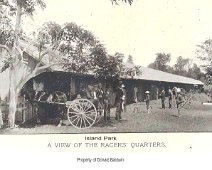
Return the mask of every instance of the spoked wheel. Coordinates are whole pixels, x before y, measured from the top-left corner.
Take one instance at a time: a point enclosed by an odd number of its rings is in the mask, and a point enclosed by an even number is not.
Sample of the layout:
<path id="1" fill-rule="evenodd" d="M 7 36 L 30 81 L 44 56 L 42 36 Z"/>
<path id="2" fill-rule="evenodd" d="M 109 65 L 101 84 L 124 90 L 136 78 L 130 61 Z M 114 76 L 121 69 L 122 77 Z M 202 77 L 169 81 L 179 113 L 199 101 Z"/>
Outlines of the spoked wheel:
<path id="1" fill-rule="evenodd" d="M 96 122 L 97 116 L 97 111 L 95 105 L 90 101 L 86 99 L 77 99 L 73 101 L 69 104 L 69 106 L 67 112 L 67 116 L 69 121 L 75 128 L 84 129 L 91 127 Z"/>

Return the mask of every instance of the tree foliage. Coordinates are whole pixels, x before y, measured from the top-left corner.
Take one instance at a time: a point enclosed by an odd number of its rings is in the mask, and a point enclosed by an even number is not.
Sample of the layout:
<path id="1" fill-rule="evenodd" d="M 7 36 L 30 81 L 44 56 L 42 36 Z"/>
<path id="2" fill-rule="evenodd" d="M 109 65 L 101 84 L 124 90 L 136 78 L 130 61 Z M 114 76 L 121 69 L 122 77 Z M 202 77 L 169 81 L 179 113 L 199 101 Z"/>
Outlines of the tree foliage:
<path id="1" fill-rule="evenodd" d="M 100 52 L 104 53 L 105 49 L 104 48 L 90 31 L 88 31 L 74 23 L 73 22 L 69 23 L 65 23 L 64 25 L 60 25 L 56 23 L 52 22 L 47 22 L 39 29 L 38 40 L 41 44 L 41 48 L 44 50 L 45 46 L 49 46 L 53 51 L 58 52 L 61 57 L 59 62 L 63 62 L 63 69 L 70 72 L 77 73 L 82 73 L 87 72 L 91 69 L 92 65 L 92 56 L 95 56 L 90 54 L 95 53 L 96 55 L 100 55 Z M 97 48 L 98 50 L 99 53 L 97 53 Z"/>
<path id="2" fill-rule="evenodd" d="M 89 71 L 92 67 L 94 73 L 99 76 L 108 76 L 106 75 L 114 76 L 114 74 L 122 72 L 122 61 L 118 55 L 108 55 L 104 47 L 96 38 L 92 33 L 78 26 L 74 23 L 67 23 L 62 26 L 52 22 L 45 25 L 39 32 L 37 42 L 33 44 L 33 48 L 37 45 L 39 53 L 37 57 L 39 59 L 33 71 L 27 68 L 24 61 L 24 53 L 25 47 L 22 47 L 21 41 L 26 39 L 23 35 L 24 33 L 21 27 L 23 17 L 21 16 L 26 15 L 32 17 L 37 8 L 38 7 L 44 9 L 47 5 L 41 0 L 0 0 L 0 44 L 1 60 L 4 55 L 3 65 L 0 65 L 2 72 L 8 71 L 9 73 L 9 113 L 9 125 L 14 128 L 15 124 L 15 118 L 17 98 L 21 88 L 29 79 L 34 77 L 43 70 L 59 63 L 54 62 L 50 58 L 59 57 L 57 61 L 63 61 L 63 69 L 74 72 L 80 73 Z M 133 0 L 124 0 L 122 1 L 131 4 Z M 49 62 L 46 66 L 44 62 L 49 57 Z M 59 55 L 55 55 L 52 51 L 55 51 L 56 54 L 59 53 Z M 105 66 L 109 66 L 109 70 L 107 70 Z M 28 42 L 29 47 L 31 42 Z M 15 20 L 15 23 L 11 22 Z M 113 1 L 118 2 L 119 0 Z"/>
<path id="3" fill-rule="evenodd" d="M 9 88 L 4 90 L 7 91 L 8 89 L 9 97 L 9 106 L 8 123 L 10 127 L 15 127 L 15 121 L 16 107 L 18 94 L 20 91 L 19 85 L 23 82 L 27 81 L 29 77 L 36 74 L 36 72 L 40 69 L 36 69 L 31 72 L 28 69 L 27 70 L 23 61 L 24 55 L 23 57 L 24 52 L 20 45 L 20 40 L 23 36 L 23 30 L 21 29 L 22 17 L 24 15 L 32 16 L 35 11 L 37 7 L 45 8 L 45 3 L 41 0 L 0 0 L 0 19 L 1 24 L 0 39 L 0 43 L 1 61 L 3 62 L 3 66 L 1 68 L 1 72 L 8 70 L 9 74 L 8 73 Z M 11 22 L 15 20 L 15 23 Z"/>
<path id="4" fill-rule="evenodd" d="M 197 45 L 196 55 L 198 59 L 202 60 L 204 64 L 202 66 L 205 70 L 206 72 L 205 77 L 207 85 L 208 84 L 212 84 L 212 39 L 207 39 L 199 45 Z"/>
<path id="5" fill-rule="evenodd" d="M 158 70 L 165 71 L 167 71 L 168 63 L 169 63 L 171 59 L 171 55 L 170 54 L 162 53 L 157 53 L 156 56 L 156 58 L 154 62 L 150 64 L 149 65 L 148 67 Z"/>
<path id="6" fill-rule="evenodd" d="M 188 77 L 195 79 L 200 80 L 204 77 L 204 72 L 203 74 L 200 68 L 201 67 L 198 67 L 196 63 L 193 63 L 193 66 L 190 68 L 189 69 L 187 74 L 187 78 Z"/>
<path id="7" fill-rule="evenodd" d="M 17 4 L 21 4 L 20 5 L 23 9 L 22 13 L 25 14 L 29 15 L 33 15 L 34 11 L 35 13 L 36 7 L 41 7 L 39 8 L 44 9 L 46 8 L 46 4 L 41 0 L 16 0 Z"/>
<path id="8" fill-rule="evenodd" d="M 124 55 L 120 53 L 117 53 L 113 55 L 108 54 L 103 44 L 99 41 L 97 37 L 94 36 L 92 32 L 88 31 L 74 23 L 66 23 L 62 26 L 57 24 L 53 22 L 48 22 L 43 25 L 39 30 L 38 39 L 44 45 L 49 45 L 55 51 L 59 51 L 60 56 L 64 56 L 61 59 L 64 63 L 62 68 L 67 71 L 74 73 L 80 74 L 89 72 L 93 74 L 94 73 L 96 77 L 111 78 L 116 78 L 124 75 L 131 74 L 124 67 L 123 61 Z"/>
<path id="9" fill-rule="evenodd" d="M 8 13 L 9 13 L 7 9 L 2 5 L 0 5 L 0 44 L 7 47 L 8 49 L 12 47 L 14 40 L 14 31 L 12 27 L 12 23 Z M 9 64 L 11 59 L 11 57 L 7 50 L 0 48 L 0 60 L 2 63 L 0 65 L 0 72 L 2 72 L 9 68 Z"/>
<path id="10" fill-rule="evenodd" d="M 0 44 L 7 45 L 11 44 L 12 40 L 11 40 L 13 36 L 13 31 L 11 19 L 8 15 L 8 11 L 5 9 L 3 5 L 0 5 Z"/>
<path id="11" fill-rule="evenodd" d="M 2 67 L 1 71 L 3 71 L 10 67 L 16 67 L 15 65 L 20 62 L 21 62 L 23 53 L 19 47 L 19 39 L 21 39 L 23 35 L 23 31 L 21 28 L 21 21 L 22 15 L 28 15 L 32 16 L 35 11 L 37 7 L 39 7 L 43 9 L 47 6 L 46 5 L 42 0 L 0 0 L 0 28 L 1 26 L 0 33 L 0 37 L 1 51 L 6 49 L 7 52 L 10 53 L 10 57 L 6 57 L 8 58 L 3 61 L 6 64 Z M 12 22 L 12 18 L 15 19 L 16 23 Z"/>
<path id="12" fill-rule="evenodd" d="M 129 55 L 127 61 L 129 63 L 130 63 L 134 64 L 133 57 L 132 55 Z"/>
<path id="13" fill-rule="evenodd" d="M 188 58 L 184 58 L 181 56 L 180 55 L 177 59 L 177 61 L 173 68 L 174 68 L 174 73 L 180 75 L 186 76 L 188 72 L 188 71 L 190 68 L 190 59 Z"/>
<path id="14" fill-rule="evenodd" d="M 197 64 L 192 62 L 192 60 L 188 58 L 184 58 L 181 56 L 178 57 L 176 62 L 177 63 L 172 66 L 168 65 L 171 59 L 171 55 L 169 54 L 161 53 L 157 53 L 157 56 L 154 62 L 150 64 L 149 65 L 148 67 L 159 70 L 174 74 L 183 76 L 188 77 L 195 79 L 201 80 L 204 76 L 204 75 L 201 71 L 201 70 L 197 65 Z"/>
<path id="15" fill-rule="evenodd" d="M 133 2 L 133 0 L 111 0 L 112 4 L 118 5 L 120 1 L 126 3 L 130 4 L 131 6 Z"/>
<path id="16" fill-rule="evenodd" d="M 212 66 L 212 39 L 208 39 L 206 40 L 202 43 L 199 45 L 197 45 L 197 49 L 196 52 L 197 58 L 198 58 L 204 62 L 205 62 L 206 65 Z"/>

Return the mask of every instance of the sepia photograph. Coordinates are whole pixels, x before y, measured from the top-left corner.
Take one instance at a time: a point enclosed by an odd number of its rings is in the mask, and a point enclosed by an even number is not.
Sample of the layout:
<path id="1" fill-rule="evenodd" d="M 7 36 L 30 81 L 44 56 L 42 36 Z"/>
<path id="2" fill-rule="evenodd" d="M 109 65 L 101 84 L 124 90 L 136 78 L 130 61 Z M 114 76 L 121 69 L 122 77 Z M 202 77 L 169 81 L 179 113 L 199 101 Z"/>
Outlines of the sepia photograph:
<path id="1" fill-rule="evenodd" d="M 212 132 L 212 25 L 209 16 L 212 16 L 212 1 L 206 0 L 111 0 L 0 0 L 0 135 L 9 135 L 50 134 L 88 134 L 127 133 L 171 133 L 194 132 Z"/>

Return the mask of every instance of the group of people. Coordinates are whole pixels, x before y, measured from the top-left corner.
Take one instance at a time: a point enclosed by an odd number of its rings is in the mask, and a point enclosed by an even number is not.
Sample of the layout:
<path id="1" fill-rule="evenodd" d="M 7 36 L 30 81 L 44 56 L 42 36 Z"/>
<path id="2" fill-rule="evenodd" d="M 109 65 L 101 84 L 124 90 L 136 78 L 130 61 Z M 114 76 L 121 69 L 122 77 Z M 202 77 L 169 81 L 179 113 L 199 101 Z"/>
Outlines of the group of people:
<path id="1" fill-rule="evenodd" d="M 80 92 L 77 96 L 77 98 L 86 98 L 92 101 L 98 110 L 102 110 L 104 115 L 104 120 L 110 120 L 110 114 L 111 102 L 110 97 L 111 93 L 109 88 L 107 85 L 104 89 L 101 83 L 97 84 L 99 85 L 93 85 L 95 86 L 88 85 L 88 88 L 86 89 L 83 87 Z M 183 92 L 180 88 L 174 87 L 173 89 L 169 88 L 167 93 L 166 93 L 164 88 L 163 87 L 159 94 L 159 98 L 161 99 L 162 109 L 166 109 L 166 98 L 168 98 L 168 107 L 169 109 L 173 108 L 173 104 L 176 103 L 175 105 L 178 111 L 178 117 L 180 117 L 180 110 L 183 106 L 183 104 L 185 101 L 183 94 Z M 121 120 L 122 118 L 122 112 L 125 110 L 126 106 L 126 93 L 124 84 L 120 81 L 117 86 L 116 88 L 115 95 L 116 93 L 115 102 L 116 111 L 115 114 L 115 119 L 117 120 Z M 150 113 L 150 91 L 146 91 L 145 94 L 145 100 L 144 100 L 146 103 L 147 113 Z"/>
<path id="2" fill-rule="evenodd" d="M 81 98 L 85 98 L 88 99 L 93 102 L 98 111 L 100 115 L 103 114 L 104 116 L 104 120 L 110 120 L 111 116 L 110 117 L 111 99 L 110 97 L 111 93 L 109 86 L 103 87 L 101 83 L 98 83 L 98 84 L 91 86 L 93 85 L 88 85 L 87 89 L 83 86 L 80 91 L 77 95 L 76 97 L 77 99 Z M 123 83 L 120 81 L 116 89 L 116 95 L 115 100 L 116 112 L 115 119 L 118 120 L 122 119 L 121 113 L 124 111 L 126 98 L 126 93 L 124 87 L 125 87 Z"/>
<path id="3" fill-rule="evenodd" d="M 182 90 L 180 88 L 174 87 L 173 89 L 169 88 L 168 91 L 168 104 L 169 104 L 168 108 L 171 109 L 173 107 L 173 103 L 176 103 L 176 105 L 178 112 L 178 117 L 180 117 L 180 110 L 183 106 L 184 100 L 184 98 L 182 94 Z M 163 87 L 159 95 L 160 100 L 161 98 L 162 109 L 165 109 L 166 108 L 165 104 L 166 98 L 166 93 L 164 88 Z M 150 113 L 150 93 L 151 92 L 147 91 L 145 93 L 145 99 L 147 111 L 147 113 Z"/>
<path id="4" fill-rule="evenodd" d="M 108 87 L 107 85 L 104 89 L 101 83 L 100 83 L 93 86 L 92 85 L 88 85 L 87 90 L 83 85 L 81 88 L 79 93 L 77 94 L 76 99 L 83 98 L 85 98 L 89 100 L 94 104 L 97 109 L 98 113 L 101 115 L 103 112 L 104 116 L 104 120 L 109 120 L 110 118 L 110 100 L 109 95 L 110 97 L 110 92 Z"/>

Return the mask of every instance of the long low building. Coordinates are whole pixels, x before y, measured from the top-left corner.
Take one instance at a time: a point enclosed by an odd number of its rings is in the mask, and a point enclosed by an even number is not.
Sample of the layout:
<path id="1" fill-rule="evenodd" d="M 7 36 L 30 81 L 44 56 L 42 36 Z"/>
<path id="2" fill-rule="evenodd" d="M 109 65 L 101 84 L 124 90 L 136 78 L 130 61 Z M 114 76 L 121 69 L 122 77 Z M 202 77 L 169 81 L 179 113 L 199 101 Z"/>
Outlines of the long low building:
<path id="1" fill-rule="evenodd" d="M 35 117 L 34 109 L 31 102 L 25 102 L 29 99 L 25 99 L 26 95 L 22 95 L 31 91 L 46 91 L 50 93 L 54 91 L 60 91 L 64 92 L 67 96 L 68 100 L 73 100 L 80 90 L 83 85 L 86 89 L 88 85 L 92 85 L 97 83 L 101 81 L 104 86 L 109 85 L 111 92 L 111 105 L 113 106 L 115 98 L 115 91 L 117 82 L 109 80 L 101 80 L 97 80 L 93 74 L 82 74 L 78 75 L 68 72 L 64 71 L 57 67 L 52 67 L 51 70 L 46 70 L 26 83 L 22 92 L 24 92 L 20 96 L 18 105 L 28 108 L 24 110 L 17 114 L 17 120 L 20 122 L 24 122 Z M 146 90 L 150 91 L 150 95 L 152 100 L 157 99 L 162 86 L 166 91 L 170 88 L 176 87 L 183 88 L 187 91 L 196 87 L 202 88 L 204 84 L 201 81 L 165 72 L 144 67 L 140 67 L 142 73 L 138 75 L 135 74 L 132 79 L 132 77 L 121 77 L 126 89 L 127 103 L 132 103 L 136 101 L 144 101 L 144 94 Z M 25 63 L 29 68 L 31 70 L 33 70 L 38 62 L 39 61 L 37 48 L 34 46 L 27 46 L 23 41 L 22 46 L 25 51 L 24 55 Z M 58 54 L 50 52 L 49 57 L 59 58 Z M 130 69 L 134 67 L 134 65 L 130 63 L 126 63 L 125 66 Z M 3 78 L 5 82 L 5 76 L 1 76 L 5 73 L 0 73 L 0 79 Z M 40 64 L 44 65 L 49 61 L 44 61 Z"/>
<path id="2" fill-rule="evenodd" d="M 186 77 L 173 74 L 145 67 L 139 66 L 141 69 L 142 74 L 138 75 L 134 74 L 133 79 L 142 80 L 156 81 L 161 82 L 178 83 L 182 84 L 201 85 L 205 85 L 201 81 Z M 30 42 L 26 43 L 26 41 L 20 41 L 21 46 L 24 48 L 26 53 L 34 59 L 32 60 L 39 60 L 39 57 L 38 59 L 39 53 L 37 47 L 32 45 L 30 46 L 28 45 L 29 43 Z M 55 58 L 51 61 L 56 62 L 62 58 L 58 52 L 56 52 L 48 51 L 48 55 L 50 56 L 46 57 L 47 59 L 51 58 Z M 61 67 L 53 66 L 52 69 L 54 71 L 65 71 L 61 69 Z M 125 66 L 128 68 L 133 68 L 135 65 L 131 63 L 125 63 Z M 43 64 L 47 63 L 50 61 L 46 61 L 44 60 Z"/>
<path id="3" fill-rule="evenodd" d="M 138 75 L 134 74 L 133 79 L 129 77 L 124 79 L 126 86 L 129 98 L 127 100 L 128 104 L 134 102 L 134 100 L 143 101 L 144 99 L 144 94 L 146 90 L 150 91 L 151 100 L 152 99 L 158 99 L 158 96 L 161 89 L 164 88 L 167 93 L 169 88 L 177 87 L 182 88 L 188 91 L 196 89 L 202 89 L 204 84 L 201 81 L 186 77 L 173 74 L 150 68 L 140 66 L 141 74 Z M 132 69 L 135 65 L 131 63 L 125 63 L 125 66 L 130 69 Z"/>
<path id="4" fill-rule="evenodd" d="M 186 77 L 169 73 L 158 70 L 157 70 L 150 68 L 140 66 L 142 74 L 134 76 L 134 79 L 144 80 L 155 81 L 161 82 L 178 83 L 183 84 L 200 85 L 205 85 L 201 81 Z M 127 63 L 124 65 L 128 68 L 133 68 L 135 64 Z"/>

